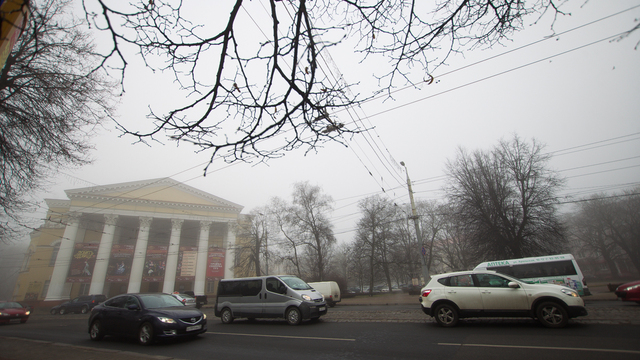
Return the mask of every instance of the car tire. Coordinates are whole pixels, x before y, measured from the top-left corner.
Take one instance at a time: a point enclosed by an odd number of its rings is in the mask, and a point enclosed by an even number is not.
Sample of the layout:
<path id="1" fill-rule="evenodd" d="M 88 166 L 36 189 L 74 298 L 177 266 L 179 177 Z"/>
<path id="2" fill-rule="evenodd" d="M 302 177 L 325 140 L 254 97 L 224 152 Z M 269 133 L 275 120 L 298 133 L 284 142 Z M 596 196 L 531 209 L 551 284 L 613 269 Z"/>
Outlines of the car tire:
<path id="1" fill-rule="evenodd" d="M 329 302 L 326 304 L 330 307 L 335 307 L 336 303 L 335 305 L 335 302 Z"/>
<path id="2" fill-rule="evenodd" d="M 443 304 L 436 307 L 434 313 L 436 322 L 443 327 L 453 327 L 457 325 L 459 319 L 459 315 L 457 309 L 453 305 L 447 304 Z"/>
<path id="3" fill-rule="evenodd" d="M 81 312 L 82 314 L 86 314 L 89 311 L 88 306 L 84 305 L 86 306 L 84 306 L 81 308 Z"/>
<path id="4" fill-rule="evenodd" d="M 89 333 L 90 335 L 91 340 L 96 341 L 97 341 L 101 340 L 104 336 L 103 330 L 102 329 L 102 325 L 100 321 L 101 320 L 94 320 L 91 324 Z"/>
<path id="5" fill-rule="evenodd" d="M 221 321 L 224 324 L 231 324 L 234 320 L 231 310 L 228 308 L 224 308 L 221 313 L 220 315 Z"/>
<path id="6" fill-rule="evenodd" d="M 57 315 L 59 313 L 57 309 L 51 309 L 50 312 L 51 315 Z"/>
<path id="7" fill-rule="evenodd" d="M 568 322 L 568 314 L 563 306 L 555 302 L 548 301 L 542 303 L 537 306 L 536 311 L 537 318 L 540 323 L 546 327 L 551 328 L 561 328 L 566 326 Z"/>
<path id="8" fill-rule="evenodd" d="M 59 310 L 59 314 L 62 315 L 66 314 L 66 308 L 60 308 Z"/>
<path id="9" fill-rule="evenodd" d="M 301 323 L 302 319 L 301 313 L 299 309 L 296 307 L 291 307 L 286 311 L 285 316 L 286 320 L 289 325 L 298 325 Z"/>
<path id="10" fill-rule="evenodd" d="M 154 340 L 154 332 L 153 325 L 148 322 L 144 322 L 139 329 L 138 334 L 138 343 L 144 346 L 147 346 L 152 344 Z"/>

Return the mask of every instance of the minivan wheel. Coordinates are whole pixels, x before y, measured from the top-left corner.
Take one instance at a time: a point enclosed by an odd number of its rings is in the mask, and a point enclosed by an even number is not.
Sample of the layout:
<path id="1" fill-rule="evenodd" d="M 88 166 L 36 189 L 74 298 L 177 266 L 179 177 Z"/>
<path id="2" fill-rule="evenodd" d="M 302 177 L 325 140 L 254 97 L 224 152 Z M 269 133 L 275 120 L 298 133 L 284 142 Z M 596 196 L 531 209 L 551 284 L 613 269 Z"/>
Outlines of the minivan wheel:
<path id="1" fill-rule="evenodd" d="M 228 308 L 224 308 L 221 313 L 220 317 L 223 324 L 229 324 L 233 322 L 234 320 L 231 310 Z"/>
<path id="2" fill-rule="evenodd" d="M 564 307 L 554 302 L 544 302 L 539 305 L 536 310 L 537 319 L 546 327 L 551 328 L 561 328 L 567 325 L 568 321 L 568 316 L 567 312 Z"/>
<path id="3" fill-rule="evenodd" d="M 445 327 L 453 327 L 457 325 L 459 317 L 457 310 L 454 306 L 447 304 L 443 304 L 436 307 L 435 312 L 435 317 L 436 321 L 440 326 Z"/>
<path id="4" fill-rule="evenodd" d="M 140 327 L 138 335 L 138 340 L 141 345 L 146 345 L 144 346 L 150 345 L 153 343 L 154 337 L 154 332 L 152 324 L 151 324 L 147 322 Z"/>
<path id="5" fill-rule="evenodd" d="M 286 310 L 286 319 L 288 324 L 291 325 L 298 325 L 301 323 L 302 317 L 299 309 L 295 307 L 292 307 Z"/>
<path id="6" fill-rule="evenodd" d="M 101 322 L 98 320 L 94 320 L 91 325 L 90 330 L 90 336 L 91 340 L 97 341 L 101 340 L 104 336 L 101 326 Z"/>
<path id="7" fill-rule="evenodd" d="M 86 306 L 84 306 L 81 308 L 81 312 L 82 314 L 86 314 L 88 311 L 88 306 L 84 305 Z"/>

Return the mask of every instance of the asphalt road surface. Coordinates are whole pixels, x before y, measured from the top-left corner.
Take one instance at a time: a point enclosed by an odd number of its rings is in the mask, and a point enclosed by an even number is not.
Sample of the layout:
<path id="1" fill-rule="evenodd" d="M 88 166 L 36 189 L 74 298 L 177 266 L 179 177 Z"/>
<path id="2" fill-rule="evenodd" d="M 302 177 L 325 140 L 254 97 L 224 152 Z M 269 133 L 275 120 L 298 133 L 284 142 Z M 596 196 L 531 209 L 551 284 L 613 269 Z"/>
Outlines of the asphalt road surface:
<path id="1" fill-rule="evenodd" d="M 336 320 L 325 319 L 314 323 L 306 322 L 299 326 L 289 326 L 283 321 L 237 321 L 229 325 L 221 324 L 218 318 L 210 316 L 208 332 L 193 340 L 165 342 L 149 347 L 142 347 L 132 340 L 107 337 L 99 342 L 90 342 L 87 330 L 88 315 L 57 316 L 34 314 L 27 323 L 0 326 L 0 359 L 20 360 L 29 359 L 70 360 L 77 359 L 167 359 L 171 358 L 184 359 L 368 359 L 501 359 L 513 357 L 519 360 L 588 359 L 640 359 L 640 324 L 582 322 L 572 321 L 565 329 L 548 329 L 529 319 L 468 320 L 451 329 L 440 328 L 431 321 L 391 322 L 381 320 L 364 322 L 339 320 L 340 314 L 347 316 L 349 312 L 335 307 Z M 382 312 L 390 310 L 375 310 L 371 307 L 365 307 L 370 312 Z M 45 340 L 49 346 L 43 350 L 35 345 L 42 345 Z M 625 311 L 626 307 L 616 307 L 611 312 Z M 23 344 L 19 351 L 14 348 L 18 343 Z"/>

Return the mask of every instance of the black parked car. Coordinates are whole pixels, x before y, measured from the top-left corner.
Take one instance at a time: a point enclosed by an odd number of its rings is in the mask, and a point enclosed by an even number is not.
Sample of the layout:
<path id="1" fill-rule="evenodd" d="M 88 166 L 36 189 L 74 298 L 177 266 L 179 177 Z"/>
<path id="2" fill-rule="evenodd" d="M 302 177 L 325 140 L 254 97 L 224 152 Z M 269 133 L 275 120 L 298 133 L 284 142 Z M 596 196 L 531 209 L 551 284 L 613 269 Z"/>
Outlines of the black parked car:
<path id="1" fill-rule="evenodd" d="M 67 313 L 74 313 L 79 312 L 83 314 L 87 313 L 96 306 L 108 298 L 104 295 L 83 295 L 85 296 L 80 296 L 72 300 L 53 307 L 51 308 L 50 313 L 54 315 L 57 314 L 63 315 Z"/>
<path id="2" fill-rule="evenodd" d="M 154 294 L 125 294 L 114 297 L 97 306 L 92 310 L 88 325 L 88 331 L 92 340 L 100 340 L 106 335 L 127 336 L 137 338 L 139 343 L 143 345 L 150 345 L 157 339 L 167 339 L 187 336 L 194 337 L 207 331 L 206 315 L 196 308 L 185 306 L 171 294 Z"/>

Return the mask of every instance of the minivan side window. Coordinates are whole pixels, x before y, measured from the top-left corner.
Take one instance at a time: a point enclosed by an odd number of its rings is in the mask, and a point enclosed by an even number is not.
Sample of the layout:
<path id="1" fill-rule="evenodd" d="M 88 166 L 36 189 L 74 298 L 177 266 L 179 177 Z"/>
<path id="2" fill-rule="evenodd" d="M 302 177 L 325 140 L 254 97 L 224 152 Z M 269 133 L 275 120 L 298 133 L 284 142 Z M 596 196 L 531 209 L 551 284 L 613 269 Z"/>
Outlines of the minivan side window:
<path id="1" fill-rule="evenodd" d="M 257 279 L 255 280 L 245 280 L 229 281 L 221 282 L 219 286 L 218 293 L 219 296 L 257 296 L 261 292 L 262 288 L 262 279 Z"/>
<path id="2" fill-rule="evenodd" d="M 286 286 L 276 278 L 268 278 L 266 281 L 266 289 L 271 292 L 282 294 L 286 291 Z"/>
<path id="3" fill-rule="evenodd" d="M 241 290 L 242 296 L 256 296 L 261 292 L 262 288 L 262 280 L 258 279 L 259 280 L 252 280 L 242 281 Z"/>

